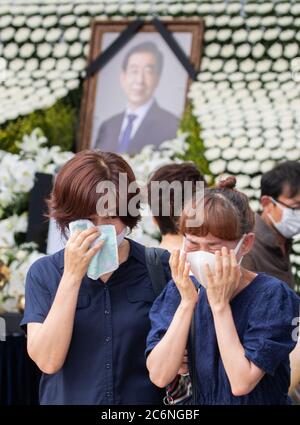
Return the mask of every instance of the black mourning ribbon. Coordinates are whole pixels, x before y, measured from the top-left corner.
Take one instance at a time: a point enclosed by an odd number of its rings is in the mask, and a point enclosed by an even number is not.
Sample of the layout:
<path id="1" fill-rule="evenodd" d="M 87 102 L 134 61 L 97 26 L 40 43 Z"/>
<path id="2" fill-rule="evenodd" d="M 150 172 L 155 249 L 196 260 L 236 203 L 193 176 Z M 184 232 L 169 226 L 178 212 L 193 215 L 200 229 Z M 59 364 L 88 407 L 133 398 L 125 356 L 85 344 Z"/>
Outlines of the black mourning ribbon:
<path id="1" fill-rule="evenodd" d="M 120 34 L 114 42 L 108 47 L 95 59 L 91 63 L 86 70 L 86 78 L 90 78 L 103 68 L 119 51 L 139 30 L 145 23 L 145 20 L 137 19 L 130 23 L 126 29 L 122 32 Z M 197 72 L 190 60 L 176 40 L 171 32 L 166 27 L 163 22 L 156 18 L 154 18 L 151 22 L 180 62 L 187 72 L 190 78 L 195 81 L 197 76 Z"/>

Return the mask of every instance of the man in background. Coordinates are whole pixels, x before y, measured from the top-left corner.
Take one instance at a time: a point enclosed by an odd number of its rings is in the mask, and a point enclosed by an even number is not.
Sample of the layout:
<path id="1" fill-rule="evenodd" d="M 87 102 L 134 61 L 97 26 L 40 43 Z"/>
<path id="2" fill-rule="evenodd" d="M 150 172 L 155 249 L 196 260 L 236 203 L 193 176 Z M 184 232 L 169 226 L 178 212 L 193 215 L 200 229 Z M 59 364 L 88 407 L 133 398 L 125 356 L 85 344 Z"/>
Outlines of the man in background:
<path id="1" fill-rule="evenodd" d="M 153 42 L 147 41 L 134 46 L 127 54 L 124 59 L 120 79 L 121 85 L 127 99 L 127 105 L 125 111 L 114 116 L 103 122 L 100 128 L 96 139 L 95 146 L 103 151 L 112 151 L 118 153 L 136 154 L 146 145 L 152 144 L 158 147 L 163 141 L 175 138 L 179 122 L 178 117 L 160 107 L 155 99 L 154 94 L 159 82 L 163 67 L 163 55 Z"/>
<path id="2" fill-rule="evenodd" d="M 255 242 L 251 252 L 244 257 L 242 264 L 244 267 L 257 272 L 265 272 L 284 281 L 293 289 L 295 284 L 291 269 L 290 256 L 293 237 L 300 233 L 300 162 L 288 161 L 279 164 L 274 168 L 262 176 L 261 183 L 261 196 L 260 200 L 262 208 L 262 214 L 256 214 L 255 236 L 256 234 Z"/>
<path id="3" fill-rule="evenodd" d="M 245 256 L 242 262 L 242 266 L 250 270 L 257 272 L 265 272 L 278 278 L 285 282 L 293 289 L 295 289 L 295 284 L 291 269 L 290 255 L 293 237 L 300 233 L 300 163 L 295 161 L 286 161 L 279 164 L 271 170 L 263 175 L 261 181 L 261 196 L 262 214 L 256 214 L 255 237 L 254 245 L 250 253 Z M 300 385 L 296 386 L 296 381 L 299 382 L 300 372 L 300 340 L 291 355 L 291 367 L 292 397 L 295 403 L 300 404 Z"/>

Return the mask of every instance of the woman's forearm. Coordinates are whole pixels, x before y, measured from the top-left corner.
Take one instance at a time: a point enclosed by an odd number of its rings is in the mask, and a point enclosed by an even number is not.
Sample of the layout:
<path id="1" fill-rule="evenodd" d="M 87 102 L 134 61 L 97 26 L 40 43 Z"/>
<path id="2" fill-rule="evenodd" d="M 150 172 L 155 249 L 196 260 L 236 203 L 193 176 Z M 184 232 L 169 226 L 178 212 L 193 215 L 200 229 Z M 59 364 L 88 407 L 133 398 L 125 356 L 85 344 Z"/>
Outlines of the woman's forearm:
<path id="1" fill-rule="evenodd" d="M 81 283 L 74 276 L 63 275 L 58 288 L 54 301 L 48 314 L 43 324 L 29 324 L 28 333 L 28 352 L 31 357 L 43 372 L 48 373 L 54 373 L 60 369 L 64 363 L 69 347 L 73 330 L 74 319 L 77 302 L 79 288 Z M 36 325 L 33 327 L 29 326 Z"/>
<path id="2" fill-rule="evenodd" d="M 237 396 L 241 396 L 249 393 L 257 384 L 264 374 L 261 370 L 245 357 L 245 351 L 240 341 L 234 322 L 230 305 L 228 303 L 224 308 L 216 310 L 212 310 L 217 339 L 221 357 L 225 370 L 231 386 L 232 393 Z"/>
<path id="3" fill-rule="evenodd" d="M 300 382 L 300 337 L 296 346 L 290 355 L 291 378 L 291 383 L 289 391 L 289 393 L 292 393 L 295 388 Z"/>
<path id="4" fill-rule="evenodd" d="M 168 384 L 175 378 L 182 363 L 183 358 L 186 346 L 191 322 L 195 304 L 181 301 L 175 314 L 168 330 L 160 342 L 156 345 L 147 358 L 147 367 L 149 371 L 151 381 L 159 387 L 164 387 Z"/>

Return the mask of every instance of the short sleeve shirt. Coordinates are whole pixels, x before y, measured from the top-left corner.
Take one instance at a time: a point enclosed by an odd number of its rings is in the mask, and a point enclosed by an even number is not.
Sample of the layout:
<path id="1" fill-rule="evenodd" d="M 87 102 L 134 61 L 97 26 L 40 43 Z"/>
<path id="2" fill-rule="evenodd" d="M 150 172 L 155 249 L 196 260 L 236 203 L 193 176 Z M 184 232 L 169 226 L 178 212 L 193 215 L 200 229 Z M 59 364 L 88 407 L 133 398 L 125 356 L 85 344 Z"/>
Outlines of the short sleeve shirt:
<path id="1" fill-rule="evenodd" d="M 112 404 L 161 404 L 165 392 L 154 385 L 150 381 L 145 361 L 144 353 L 147 335 L 150 329 L 149 312 L 155 297 L 145 260 L 145 247 L 130 239 L 130 251 L 128 260 L 121 264 L 105 284 L 100 280 L 93 280 L 85 276 L 80 287 L 75 315 L 72 339 L 65 362 L 61 370 L 54 374 L 42 374 L 40 386 L 40 404 L 87 404 L 91 405 Z M 41 258 L 32 265 L 27 274 L 25 296 L 26 296 L 24 317 L 21 323 L 24 327 L 31 322 L 43 323 L 53 303 L 64 268 L 64 249 L 54 254 Z M 168 263 L 169 255 L 167 251 L 161 256 L 167 281 L 171 278 Z"/>

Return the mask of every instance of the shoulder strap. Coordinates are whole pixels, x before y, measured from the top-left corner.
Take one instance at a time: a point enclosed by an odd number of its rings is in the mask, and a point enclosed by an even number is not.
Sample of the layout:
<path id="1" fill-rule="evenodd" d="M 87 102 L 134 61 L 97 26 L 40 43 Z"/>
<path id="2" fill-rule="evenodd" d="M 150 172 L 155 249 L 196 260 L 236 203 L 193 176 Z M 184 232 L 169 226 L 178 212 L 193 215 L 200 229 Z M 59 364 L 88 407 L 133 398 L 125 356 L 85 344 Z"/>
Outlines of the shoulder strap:
<path id="1" fill-rule="evenodd" d="M 163 266 L 161 261 L 161 257 L 166 250 L 159 248 L 150 247 L 146 247 L 145 250 L 146 263 L 148 271 L 152 284 L 155 295 L 158 296 L 162 291 L 166 285 L 167 281 Z"/>

